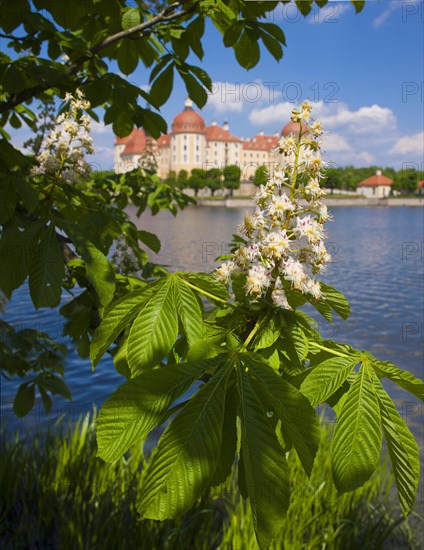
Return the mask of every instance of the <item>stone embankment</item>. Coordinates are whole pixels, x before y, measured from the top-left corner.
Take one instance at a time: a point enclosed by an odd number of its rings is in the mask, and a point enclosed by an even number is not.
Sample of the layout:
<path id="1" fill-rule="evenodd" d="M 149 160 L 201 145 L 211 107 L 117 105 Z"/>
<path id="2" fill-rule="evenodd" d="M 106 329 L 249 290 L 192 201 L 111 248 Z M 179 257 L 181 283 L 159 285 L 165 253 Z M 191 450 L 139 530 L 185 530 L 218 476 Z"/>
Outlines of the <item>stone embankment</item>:
<path id="1" fill-rule="evenodd" d="M 341 206 L 348 207 L 352 206 L 371 207 L 396 207 L 403 206 L 424 207 L 424 198 L 392 198 L 382 199 L 360 198 L 348 198 L 332 199 L 331 197 L 327 197 L 324 201 L 328 207 L 336 207 Z M 215 200 L 204 198 L 198 198 L 198 206 L 208 206 L 234 208 L 241 207 L 239 208 L 253 207 L 252 202 L 248 199 L 243 199 L 231 198 L 219 200 Z"/>

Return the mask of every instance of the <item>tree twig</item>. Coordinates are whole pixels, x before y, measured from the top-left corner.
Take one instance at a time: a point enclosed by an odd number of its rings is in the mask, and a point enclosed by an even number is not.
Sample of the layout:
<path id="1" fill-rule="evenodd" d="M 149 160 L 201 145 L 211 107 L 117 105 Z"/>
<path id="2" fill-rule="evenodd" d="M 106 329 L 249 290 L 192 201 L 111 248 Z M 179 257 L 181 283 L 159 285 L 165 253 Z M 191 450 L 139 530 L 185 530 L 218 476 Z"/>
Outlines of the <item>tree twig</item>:
<path id="1" fill-rule="evenodd" d="M 175 2 L 147 21 L 133 27 L 121 31 L 101 41 L 90 49 L 90 53 L 81 57 L 69 65 L 65 72 L 65 76 L 72 76 L 77 72 L 84 62 L 106 47 L 122 39 L 130 37 L 137 34 L 141 34 L 149 29 L 158 22 L 169 22 L 181 18 L 190 13 L 194 9 L 182 9 L 176 12 L 174 11 L 184 3 L 182 2 Z M 24 90 L 7 101 L 0 105 L 0 113 L 3 113 L 55 86 L 55 83 L 43 83 L 31 88 Z"/>

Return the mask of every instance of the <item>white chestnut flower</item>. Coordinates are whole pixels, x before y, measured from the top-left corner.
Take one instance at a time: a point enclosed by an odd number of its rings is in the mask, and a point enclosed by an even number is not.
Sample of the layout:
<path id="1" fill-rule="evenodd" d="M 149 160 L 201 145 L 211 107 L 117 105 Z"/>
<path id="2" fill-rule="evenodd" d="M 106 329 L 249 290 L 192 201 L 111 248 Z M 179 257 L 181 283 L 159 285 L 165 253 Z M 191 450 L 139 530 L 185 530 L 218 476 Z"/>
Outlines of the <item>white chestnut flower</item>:
<path id="1" fill-rule="evenodd" d="M 269 257 L 273 259 L 280 259 L 285 253 L 289 247 L 290 241 L 288 237 L 287 232 L 283 229 L 284 230 L 270 232 L 264 239 L 263 250 L 265 254 Z"/>
<path id="2" fill-rule="evenodd" d="M 268 209 L 268 213 L 271 217 L 275 217 L 281 220 L 286 212 L 293 212 L 296 208 L 296 206 L 285 193 L 280 195 L 273 195 L 271 199 L 271 203 Z"/>
<path id="3" fill-rule="evenodd" d="M 224 262 L 220 267 L 215 270 L 214 275 L 216 279 L 225 284 L 229 282 L 231 275 L 234 274 L 237 268 L 236 264 L 232 261 L 227 261 L 229 262 Z"/>
<path id="4" fill-rule="evenodd" d="M 300 238 L 305 237 L 309 243 L 316 242 L 324 238 L 324 231 L 322 225 L 320 224 L 314 219 L 309 215 L 308 215 L 301 218 L 299 217 L 296 218 L 296 225 L 293 230 Z"/>
<path id="5" fill-rule="evenodd" d="M 267 270 L 263 265 L 253 265 L 249 270 L 247 274 L 246 281 L 246 290 L 248 294 L 260 295 L 263 291 L 269 287 L 271 283 L 271 279 L 270 274 Z"/>

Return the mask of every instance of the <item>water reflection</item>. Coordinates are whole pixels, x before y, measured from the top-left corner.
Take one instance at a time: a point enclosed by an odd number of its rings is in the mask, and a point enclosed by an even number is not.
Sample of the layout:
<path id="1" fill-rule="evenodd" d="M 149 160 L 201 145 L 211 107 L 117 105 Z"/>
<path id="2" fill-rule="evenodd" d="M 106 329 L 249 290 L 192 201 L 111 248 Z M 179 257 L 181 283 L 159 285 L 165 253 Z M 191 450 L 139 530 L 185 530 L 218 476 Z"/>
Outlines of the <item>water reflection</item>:
<path id="1" fill-rule="evenodd" d="M 424 287 L 424 262 L 420 251 L 423 242 L 424 214 L 419 208 L 384 208 L 340 207 L 333 210 L 335 223 L 328 223 L 328 246 L 335 259 L 323 279 L 346 294 L 351 304 L 352 314 L 347 322 L 336 319 L 333 326 L 317 316 L 322 337 L 348 342 L 361 349 L 367 349 L 383 360 L 389 359 L 423 379 L 424 371 L 422 348 L 423 341 Z M 171 266 L 175 270 L 211 271 L 216 265 L 215 258 L 226 251 L 232 234 L 243 218 L 246 208 L 232 209 L 208 207 L 189 207 L 175 218 L 169 212 L 162 212 L 154 217 L 146 213 L 137 221 L 133 210 L 129 212 L 139 227 L 157 234 L 163 243 L 159 255 L 151 254 L 152 260 Z M 69 347 L 66 368 L 66 377 L 75 397 L 72 403 L 57 399 L 51 414 L 46 416 L 40 407 L 20 422 L 12 414 L 12 399 L 17 386 L 3 383 L 1 390 L 3 420 L 6 416 L 12 426 L 25 430 L 53 424 L 62 416 L 73 420 L 81 413 L 90 413 L 94 402 L 99 407 L 104 400 L 124 379 L 115 372 L 111 359 L 105 356 L 93 374 L 88 360 L 79 358 L 68 339 L 62 339 Z M 27 287 L 17 291 L 7 307 L 5 319 L 13 324 L 45 330 L 55 337 L 62 333 L 62 320 L 57 311 L 45 309 L 35 312 L 31 304 Z M 400 411 L 418 436 L 422 438 L 423 406 L 393 385 L 388 385 Z"/>

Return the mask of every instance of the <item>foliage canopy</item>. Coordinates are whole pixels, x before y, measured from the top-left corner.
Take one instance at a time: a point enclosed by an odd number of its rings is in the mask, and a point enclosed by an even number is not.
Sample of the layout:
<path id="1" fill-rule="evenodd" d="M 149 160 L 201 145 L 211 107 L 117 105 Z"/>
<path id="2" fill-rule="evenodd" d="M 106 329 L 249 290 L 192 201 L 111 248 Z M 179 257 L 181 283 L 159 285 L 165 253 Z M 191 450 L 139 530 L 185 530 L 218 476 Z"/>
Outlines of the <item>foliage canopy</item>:
<path id="1" fill-rule="evenodd" d="M 291 196 L 274 195 L 270 207 L 272 228 L 264 234 L 266 255 L 272 262 L 255 265 L 248 273 L 228 267 L 224 283 L 205 273 L 171 273 L 149 261 L 145 247 L 157 252 L 161 246 L 156 236 L 137 228 L 123 209 L 129 204 L 136 205 L 139 215 L 148 207 L 154 213 L 182 208 L 191 200 L 143 167 L 118 177 L 90 179 L 78 151 L 69 144 L 82 139 L 75 125 L 89 126 L 84 111 L 97 121 L 97 108 L 104 109 L 104 120 L 120 136 L 128 135 L 135 124 L 157 138 L 167 127 L 158 110 L 169 99 L 176 73 L 183 79 L 189 95 L 200 109 L 205 103 L 213 82 L 203 69 L 187 62 L 190 52 L 202 60 L 205 22 L 210 21 L 243 68 L 250 69 L 260 61 L 260 45 L 279 61 L 286 41 L 282 29 L 266 18 L 278 3 L 210 0 L 165 3 L 83 0 L 61 3 L 45 0 L 0 1 L 2 37 L 8 40 L 8 53 L 0 53 L 2 137 L 0 141 L 1 174 L 0 243 L 0 288 L 8 299 L 27 279 L 34 308 L 60 306 L 63 290 L 75 292 L 72 300 L 61 307 L 66 333 L 77 343 L 80 356 L 90 357 L 94 368 L 105 353 L 111 353 L 117 369 L 127 380 L 104 404 L 97 424 L 98 452 L 104 460 L 112 462 L 158 426 L 167 426 L 144 473 L 136 507 L 143 518 L 167 519 L 181 514 L 199 498 L 207 486 L 225 483 L 236 462 L 241 496 L 249 499 L 259 545 L 265 549 L 278 534 L 290 502 L 290 478 L 285 452 L 294 448 L 307 475 L 311 473 L 319 442 L 319 423 L 314 407 L 325 402 L 335 409 L 339 421 L 332 440 L 332 471 L 340 494 L 365 484 L 376 468 L 384 435 L 390 455 L 403 512 L 408 514 L 414 502 L 419 477 L 418 446 L 379 380 L 386 377 L 423 400 L 423 383 L 397 367 L 347 345 L 321 339 L 312 320 L 298 308 L 308 302 L 330 322 L 334 313 L 345 319 L 350 314 L 346 297 L 331 287 L 299 276 L 299 269 L 280 252 L 297 238 L 318 235 L 295 261 L 325 260 L 319 230 L 327 212 L 311 207 L 316 219 L 308 215 L 294 227 L 297 192 L 314 203 L 319 174 L 309 167 L 303 180 L 300 171 L 301 134 L 296 145 L 294 165 L 287 164 L 283 179 L 258 192 L 262 207 L 283 181 Z M 16 414 L 26 414 L 33 404 L 36 385 L 46 407 L 51 404 L 49 392 L 70 396 L 59 375 L 61 351 L 45 334 L 21 335 L 2 325 L 9 338 L 2 350 L 2 373 L 27 377 L 15 399 Z M 5 124 L 18 128 L 24 123 L 36 131 L 35 99 L 47 101 L 56 96 L 64 100 L 60 108 L 62 129 L 38 157 L 26 156 L 11 145 Z M 139 277 L 117 272 L 108 258 L 117 239 L 123 239 L 138 261 Z M 150 92 L 143 91 L 118 74 L 114 63 L 124 75 L 131 75 L 140 63 L 149 71 Z M 33 358 L 24 352 L 33 337 L 39 341 L 41 373 L 35 371 Z M 221 172 L 207 172 L 210 189 L 222 186 Z M 248 232 L 235 243 L 234 250 L 247 248 L 254 232 Z M 313 1 L 295 2 L 304 16 L 311 12 Z M 237 258 L 237 269 L 253 258 L 244 251 Z M 17 368 L 10 357 L 16 352 L 21 359 Z M 140 99 L 157 110 L 140 107 Z M 365 2 L 352 2 L 358 12 Z M 69 142 L 59 146 L 65 133 Z M 90 148 L 87 139 L 78 146 Z M 320 8 L 327 0 L 315 0 Z"/>

